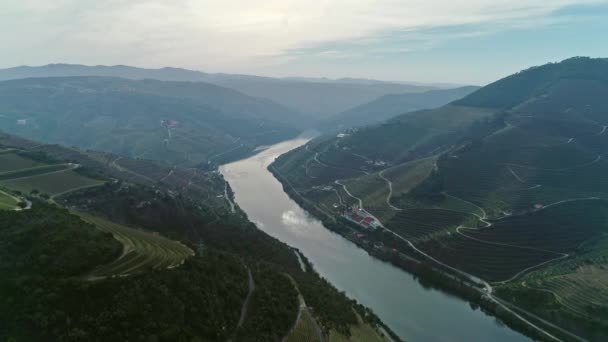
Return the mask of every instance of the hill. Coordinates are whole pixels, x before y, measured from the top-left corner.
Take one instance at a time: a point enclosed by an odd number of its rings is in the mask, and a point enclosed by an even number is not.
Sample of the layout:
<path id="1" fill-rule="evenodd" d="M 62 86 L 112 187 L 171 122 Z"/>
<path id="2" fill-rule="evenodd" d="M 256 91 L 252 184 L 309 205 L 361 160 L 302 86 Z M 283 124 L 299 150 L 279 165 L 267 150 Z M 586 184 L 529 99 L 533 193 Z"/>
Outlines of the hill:
<path id="1" fill-rule="evenodd" d="M 172 82 L 149 80 L 136 81 L 117 78 L 93 77 L 71 77 L 67 78 L 33 78 L 0 82 L 0 129 L 41 141 L 117 153 L 127 156 L 161 160 L 172 164 L 197 165 L 226 160 L 248 153 L 258 146 L 294 136 L 299 132 L 297 114 L 266 100 L 256 99 L 231 90 L 204 83 Z"/>
<path id="2" fill-rule="evenodd" d="M 297 109 L 314 120 L 319 120 L 330 117 L 335 114 L 363 104 L 388 94 L 412 92 L 423 92 L 434 88 L 432 87 L 383 82 L 379 83 L 365 83 L 355 82 L 351 83 L 339 82 L 304 82 L 300 81 L 252 78 L 254 79 L 222 79 L 214 81 L 216 84 L 234 89 L 251 96 L 267 98 L 281 104 Z"/>
<path id="3" fill-rule="evenodd" d="M 434 86 L 397 83 L 370 80 L 344 79 L 335 80 L 308 78 L 277 78 L 232 74 L 214 74 L 191 70 L 176 68 L 149 69 L 126 66 L 89 66 L 69 64 L 53 64 L 44 66 L 34 67 L 24 66 L 0 70 L 0 80 L 8 80 L 26 78 L 82 76 L 96 76 L 117 77 L 140 80 L 145 79 L 152 79 L 168 81 L 205 82 L 233 89 L 250 96 L 267 99 L 304 114 L 310 120 L 321 119 L 373 100 L 381 96 L 388 94 L 411 92 L 422 92 L 436 88 Z"/>
<path id="4" fill-rule="evenodd" d="M 348 110 L 333 116 L 317 125 L 320 129 L 341 130 L 348 128 L 363 126 L 382 122 L 400 114 L 427 109 L 431 109 L 439 107 L 461 98 L 477 90 L 480 87 L 469 86 L 452 89 L 430 90 L 425 92 L 415 93 L 391 94 L 382 96 L 372 101 Z"/>
<path id="5" fill-rule="evenodd" d="M 0 134 L 0 177 L 1 195 L 30 203 L 20 208 L 0 207 L 0 269 L 3 273 L 0 283 L 0 291 L 5 297 L 0 302 L 0 341 L 104 341 L 113 340 L 186 341 L 217 340 L 254 341 L 282 340 L 298 322 L 298 296 L 307 298 L 309 318 L 317 322 L 323 335 L 357 333 L 363 322 L 367 330 L 375 331 L 380 323 L 373 313 L 349 299 L 320 277 L 306 258 L 302 257 L 304 270 L 292 248 L 258 230 L 238 207 L 233 205 L 226 183 L 217 172 L 166 165 L 154 160 L 119 158 L 112 154 L 44 144 L 6 134 Z M 48 179 L 59 174 L 61 179 Z"/>
<path id="6" fill-rule="evenodd" d="M 608 59 L 575 58 L 529 69 L 495 82 L 441 108 L 400 115 L 380 125 L 346 131 L 338 136 L 321 137 L 279 158 L 270 168 L 294 189 L 292 195 L 337 231 L 348 236 L 370 251 L 407 269 L 419 272 L 419 268 L 403 261 L 398 252 L 429 263 L 435 268 L 483 288 L 480 303 L 491 310 L 512 308 L 565 340 L 581 338 L 596 341 L 606 340 L 608 328 L 608 291 L 596 279 L 605 279 L 608 262 L 606 239 L 608 232 L 608 191 L 606 153 L 608 149 L 608 109 L 605 99 L 608 94 Z M 375 231 L 361 224 L 352 224 L 361 215 L 351 211 L 352 206 L 362 207 L 383 226 Z M 475 298 L 469 291 L 458 288 L 460 295 Z M 440 283 L 453 289 L 454 283 L 444 278 Z"/>

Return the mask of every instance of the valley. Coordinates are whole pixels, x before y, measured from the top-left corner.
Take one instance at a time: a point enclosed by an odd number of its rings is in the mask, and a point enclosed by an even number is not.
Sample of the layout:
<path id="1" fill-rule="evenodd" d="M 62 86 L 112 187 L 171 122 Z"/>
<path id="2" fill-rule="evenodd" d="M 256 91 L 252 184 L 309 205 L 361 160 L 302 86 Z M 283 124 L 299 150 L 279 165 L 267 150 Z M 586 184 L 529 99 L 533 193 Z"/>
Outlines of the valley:
<path id="1" fill-rule="evenodd" d="M 343 237 L 327 229 L 334 227 L 309 215 L 313 204 L 312 200 L 299 201 L 290 193 L 288 184 L 281 184 L 267 168 L 275 160 L 304 145 L 310 138 L 302 137 L 274 145 L 252 157 L 222 166 L 220 170 L 234 191 L 236 201 L 254 223 L 262 230 L 301 251 L 320 274 L 338 288 L 362 304 L 372 308 L 379 318 L 401 338 L 407 340 L 439 341 L 450 338 L 465 340 L 480 338 L 501 341 L 526 341 L 526 337 L 496 323 L 493 318 L 480 310 L 474 310 L 467 302 L 439 290 L 420 278 L 415 277 L 389 264 L 376 259 L 377 253 L 368 253 L 360 247 L 360 242 L 351 240 L 350 236 Z M 259 198 L 263 192 L 263 201 Z M 476 326 L 472 331 L 469 326 Z"/>
<path id="2" fill-rule="evenodd" d="M 12 299 L 0 302 L 0 318 L 11 323 L 0 328 L 0 337 L 24 340 L 74 340 L 80 338 L 99 340 L 148 337 L 172 340 L 204 336 L 211 340 L 265 341 L 286 338 L 292 327 L 298 326 L 299 317 L 314 321 L 322 340 L 361 334 L 375 335 L 378 341 L 389 340 L 389 331 L 371 311 L 340 293 L 316 273 L 307 259 L 292 248 L 258 230 L 232 200 L 232 190 L 217 172 L 169 166 L 153 160 L 131 159 L 110 154 L 42 144 L 2 133 L 0 140 L 2 146 L 1 201 L 0 239 L 3 249 L 0 266 L 5 276 L 0 283 L 0 289 Z M 210 320 L 188 320 L 186 313 L 193 313 Z M 305 311 L 299 307 L 298 296 L 304 296 L 307 302 Z M 23 328 L 25 324 L 38 327 L 35 333 Z M 219 330 L 217 324 L 231 328 Z"/>
<path id="3" fill-rule="evenodd" d="M 440 340 L 449 336 L 462 340 L 481 338 L 503 341 L 539 340 L 601 340 L 605 335 L 606 198 L 603 105 L 592 95 L 605 89 L 605 84 L 589 77 L 584 70 L 605 68 L 602 60 L 573 59 L 525 71 L 479 89 L 458 89 L 465 97 L 438 108 L 428 101 L 429 109 L 402 113 L 378 124 L 364 116 L 395 100 L 398 107 L 419 95 L 380 100 L 348 113 L 362 125 L 311 139 L 309 134 L 288 140 L 311 123 L 294 113 L 281 118 L 283 107 L 212 85 L 96 77 L 59 77 L 0 82 L 2 124 L 22 137 L 0 133 L 0 207 L 11 220 L 24 220 L 24 236 L 40 234 L 36 215 L 47 215 L 72 223 L 64 229 L 81 228 L 101 244 L 83 264 L 42 275 L 27 275 L 28 287 L 44 278 L 50 281 L 44 292 L 69 281 L 81 295 L 143 285 L 142 296 L 149 296 L 153 288 L 189 288 L 181 293 L 165 292 L 161 301 L 171 302 L 179 312 L 197 312 L 208 296 L 223 296 L 225 301 L 206 312 L 224 312 L 221 331 L 178 317 L 169 318 L 175 328 L 151 329 L 172 339 L 195 336 L 244 341 L 273 340 Z M 40 336 L 58 340 L 62 335 L 41 322 L 62 320 L 61 316 L 32 321 L 29 303 L 16 286 L 18 278 L 8 277 L 1 285 L 16 297 L 21 308 L 6 302 L 0 311 L 42 328 Z M 78 319 L 78 330 L 98 336 L 129 338 L 131 329 L 119 329 L 109 334 L 90 321 Z M 90 300 L 95 321 L 118 324 L 106 313 L 123 310 L 117 302 L 100 304 Z M 67 293 L 46 302 L 44 311 L 58 310 L 74 318 L 79 312 L 68 302 L 55 301 Z M 163 314 L 135 324 L 137 302 L 125 300 L 131 313 L 127 319 L 139 334 Z M 8 272 L 16 272 L 15 265 L 40 270 L 25 254 L 4 266 Z M 538 85 L 523 92 L 503 91 L 521 80 Z M 215 269 L 215 284 L 191 284 L 204 278 L 209 267 Z M 0 333 L 11 337 L 21 330 L 18 321 Z M 81 253 L 79 242 L 73 242 L 64 253 Z M 203 293 L 187 306 L 183 297 Z M 572 90 L 583 85 L 593 90 L 588 94 Z M 78 111 L 78 122 L 62 127 Z M 42 248 L 57 249 L 52 238 Z M 133 295 L 122 289 L 118 295 Z"/>
<path id="4" fill-rule="evenodd" d="M 314 1 L 25 0 L 0 3 L 0 181 L 0 342 L 528 342 L 608 342 L 608 57 L 608 0 Z"/>

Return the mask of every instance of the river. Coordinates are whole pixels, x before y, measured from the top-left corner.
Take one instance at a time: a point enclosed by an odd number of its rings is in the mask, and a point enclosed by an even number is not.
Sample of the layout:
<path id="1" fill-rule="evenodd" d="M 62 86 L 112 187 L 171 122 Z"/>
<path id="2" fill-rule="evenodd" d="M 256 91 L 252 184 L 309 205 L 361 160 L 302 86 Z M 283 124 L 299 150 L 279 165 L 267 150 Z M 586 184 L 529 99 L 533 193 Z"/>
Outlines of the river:
<path id="1" fill-rule="evenodd" d="M 221 166 L 220 171 L 234 190 L 236 202 L 259 228 L 274 237 L 298 249 L 311 261 L 318 272 L 350 297 L 372 309 L 396 334 L 409 341 L 530 341 L 526 337 L 496 322 L 494 318 L 472 308 L 466 301 L 440 291 L 423 287 L 408 273 L 372 257 L 349 241 L 323 227 L 320 221 L 309 215 L 283 191 L 282 186 L 266 168 L 278 156 L 305 143 L 308 138 L 298 138 L 276 144 L 249 158 Z"/>

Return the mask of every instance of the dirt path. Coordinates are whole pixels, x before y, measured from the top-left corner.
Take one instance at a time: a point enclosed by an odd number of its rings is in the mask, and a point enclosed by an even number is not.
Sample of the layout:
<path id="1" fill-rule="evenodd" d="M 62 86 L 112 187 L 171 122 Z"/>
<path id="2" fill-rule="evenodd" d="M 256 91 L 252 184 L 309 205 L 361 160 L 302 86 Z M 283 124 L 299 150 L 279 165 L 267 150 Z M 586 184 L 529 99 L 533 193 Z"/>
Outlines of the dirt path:
<path id="1" fill-rule="evenodd" d="M 175 165 L 167 174 L 168 175 L 166 175 L 159 180 L 159 182 L 162 182 L 163 181 L 172 175 L 173 175 L 175 169 Z"/>
<path id="2" fill-rule="evenodd" d="M 533 167 L 525 165 L 510 163 L 506 163 L 502 164 L 502 165 L 519 167 L 533 170 L 550 171 L 565 171 L 583 167 L 589 166 L 601 161 L 601 156 L 599 153 L 598 156 L 592 161 L 587 163 L 576 165 L 570 167 L 553 169 L 547 168 L 541 168 Z"/>
<path id="3" fill-rule="evenodd" d="M 230 206 L 231 213 L 235 214 L 235 204 L 230 198 L 228 194 L 228 182 L 225 181 L 224 193 L 224 197 L 229 204 Z"/>
<path id="4" fill-rule="evenodd" d="M 306 265 L 303 260 L 301 254 L 300 256 L 300 252 L 298 250 L 294 249 L 293 251 L 297 258 L 302 272 L 307 272 Z"/>
<path id="5" fill-rule="evenodd" d="M 416 247 L 411 241 L 397 233 L 383 226 L 384 230 L 392 234 L 399 239 L 405 242 L 409 247 L 429 260 L 458 274 L 469 280 L 473 284 L 483 285 L 481 290 L 476 287 L 472 286 L 471 287 L 479 291 L 487 298 L 511 314 L 518 319 L 547 337 L 552 340 L 559 341 L 563 341 L 541 327 L 533 323 L 513 310 L 500 300 L 493 295 L 493 288 L 491 284 L 480 278 L 442 262 Z M 483 213 L 483 217 L 479 215 L 472 213 L 471 214 L 479 218 L 480 221 L 486 224 L 486 228 L 492 226 L 492 223 L 485 220 L 488 216 L 483 208 L 477 206 Z M 342 185 L 346 192 L 352 197 L 358 199 L 358 198 L 349 193 L 346 187 L 337 181 L 335 183 Z M 511 304 L 510 305 L 525 313 L 525 310 Z M 529 268 L 515 275 L 517 276 L 531 269 Z M 553 259 L 542 263 L 544 264 L 557 260 Z M 539 267 L 543 265 L 536 265 L 535 267 Z M 555 203 L 548 206 L 558 204 Z M 562 258 L 565 256 L 561 256 L 558 258 Z M 559 202 L 563 203 L 564 201 Z"/>
<path id="6" fill-rule="evenodd" d="M 350 193 L 346 186 L 338 180 L 336 180 L 335 183 L 336 184 L 340 185 L 349 196 L 353 198 L 359 202 L 359 208 L 363 209 L 363 201 L 359 198 Z"/>
<path id="7" fill-rule="evenodd" d="M 407 243 L 410 247 L 430 260 L 459 274 L 463 276 L 473 283 L 483 285 L 485 289 L 477 291 L 482 292 L 484 296 L 501 307 L 526 324 L 553 340 L 558 341 L 563 341 L 558 338 L 514 311 L 493 295 L 493 287 L 489 283 L 482 279 L 456 268 L 446 264 L 432 257 L 418 248 L 409 240 L 386 228 L 384 228 L 398 238 Z M 519 310 L 523 311 L 525 310 L 515 306 Z M 476 289 L 476 287 L 471 287 Z"/>
<path id="8" fill-rule="evenodd" d="M 117 158 L 113 160 L 110 164 L 111 166 L 121 172 L 129 173 L 136 176 L 141 177 L 153 183 L 156 183 L 156 180 L 144 175 L 133 171 L 128 169 L 121 166 L 117 163 L 123 157 L 117 157 Z"/>
<path id="9" fill-rule="evenodd" d="M 313 316 L 307 306 L 304 298 L 301 294 L 297 285 L 297 282 L 290 275 L 286 273 L 285 276 L 289 278 L 298 294 L 299 308 L 297 316 L 292 326 L 286 335 L 282 340 L 282 342 L 286 342 L 287 340 L 293 332 L 297 325 L 303 313 L 306 311 L 310 318 L 315 329 L 317 337 L 317 341 L 323 342 L 325 341 L 323 333 L 321 328 L 317 321 Z"/>
<path id="10" fill-rule="evenodd" d="M 237 331 L 241 328 L 246 318 L 249 304 L 252 295 L 255 290 L 255 283 L 250 268 L 247 266 L 245 266 L 247 270 L 248 276 L 248 293 L 243 303 L 239 320 L 237 326 Z"/>
<path id="11" fill-rule="evenodd" d="M 327 164 L 319 160 L 318 158 L 320 154 L 319 152 L 312 151 L 310 150 L 308 145 L 306 145 L 305 149 L 310 153 L 314 154 L 313 160 L 319 164 L 320 165 L 330 168 L 346 170 L 350 170 L 363 173 L 364 174 L 369 176 L 369 172 L 363 170 L 351 168 L 347 168 L 334 166 Z"/>
<path id="12" fill-rule="evenodd" d="M 391 181 L 387 178 L 383 174 L 386 169 L 378 173 L 378 176 L 386 182 L 388 186 L 389 190 L 386 200 L 387 205 L 394 210 L 400 211 L 405 210 L 392 205 L 392 204 L 390 200 L 392 198 L 393 190 L 393 186 Z"/>
<path id="13" fill-rule="evenodd" d="M 22 202 L 22 201 L 26 203 L 26 205 L 25 207 L 21 207 L 18 205 L 12 210 L 17 211 L 30 210 L 32 206 L 32 202 L 26 199 L 25 197 L 22 199 L 12 195 L 12 194 L 0 190 L 0 194 L 2 194 L 9 197 L 18 203 Z"/>
<path id="14" fill-rule="evenodd" d="M 507 166 L 507 168 L 509 171 L 516 179 L 518 181 L 521 183 L 526 183 L 520 176 L 515 173 L 513 169 L 509 166 Z"/>

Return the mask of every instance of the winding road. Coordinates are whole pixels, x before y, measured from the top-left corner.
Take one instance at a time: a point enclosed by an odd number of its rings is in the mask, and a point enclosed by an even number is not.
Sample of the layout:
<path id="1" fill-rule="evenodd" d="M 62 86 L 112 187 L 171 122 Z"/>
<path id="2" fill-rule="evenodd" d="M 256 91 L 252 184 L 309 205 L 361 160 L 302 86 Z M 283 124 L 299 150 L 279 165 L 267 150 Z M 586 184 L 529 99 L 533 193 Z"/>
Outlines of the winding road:
<path id="1" fill-rule="evenodd" d="M 384 227 L 383 229 L 406 243 L 412 249 L 429 260 L 464 277 L 471 283 L 483 286 L 483 290 L 473 286 L 470 287 L 481 292 L 483 296 L 526 324 L 552 340 L 558 341 L 562 340 L 526 318 L 514 310 L 521 312 L 540 321 L 544 324 L 553 328 L 578 340 L 584 341 L 584 339 L 549 322 L 531 313 L 526 310 L 504 301 L 498 298 L 493 295 L 493 286 L 488 282 L 480 278 L 440 261 L 418 248 L 408 239 L 388 228 Z M 519 272 L 509 279 L 495 284 L 502 284 L 513 280 L 525 273 L 531 270 L 561 259 L 567 258 L 570 255 L 561 253 L 559 257 L 534 265 Z M 481 228 L 487 228 L 492 226 L 491 222 L 487 221 L 487 215 L 484 209 L 475 205 L 482 211 L 483 216 L 474 213 L 470 213 L 475 216 L 487 226 Z M 564 200 L 544 206 L 538 210 L 545 209 L 552 206 L 567 202 L 582 200 L 598 200 L 601 198 L 593 197 L 588 198 Z M 363 203 L 361 199 L 351 194 L 345 185 L 336 180 L 335 183 L 341 185 L 348 195 L 359 201 L 360 206 L 363 210 Z M 392 193 L 392 183 L 384 177 L 380 176 L 386 181 L 389 186 L 389 195 L 386 202 L 390 204 L 389 200 Z M 462 226 L 457 228 L 457 232 L 467 238 L 471 238 L 460 232 L 460 229 L 468 229 Z M 494 243 L 472 238 L 483 243 L 498 244 Z M 510 247 L 527 248 L 527 247 L 509 245 Z M 467 228 L 471 230 L 476 228 Z M 450 197 L 458 198 L 450 195 Z"/>
<path id="2" fill-rule="evenodd" d="M 388 186 L 389 190 L 386 200 L 387 205 L 391 208 L 398 211 L 402 211 L 403 209 L 395 206 L 391 204 L 390 200 L 392 197 L 393 191 L 393 187 L 392 183 L 389 179 L 385 177 L 383 173 L 387 170 L 385 169 L 378 173 L 378 176 L 386 182 Z"/>
<path id="3" fill-rule="evenodd" d="M 359 205 L 359 208 L 363 209 L 363 201 L 359 198 L 353 195 L 342 182 L 341 184 L 340 181 L 341 180 L 337 180 L 333 183 L 340 185 L 348 195 L 358 201 Z"/>

